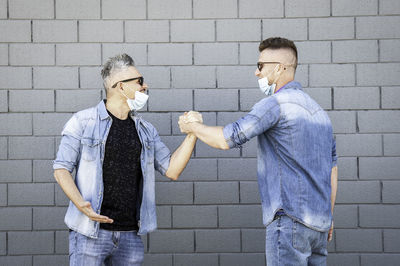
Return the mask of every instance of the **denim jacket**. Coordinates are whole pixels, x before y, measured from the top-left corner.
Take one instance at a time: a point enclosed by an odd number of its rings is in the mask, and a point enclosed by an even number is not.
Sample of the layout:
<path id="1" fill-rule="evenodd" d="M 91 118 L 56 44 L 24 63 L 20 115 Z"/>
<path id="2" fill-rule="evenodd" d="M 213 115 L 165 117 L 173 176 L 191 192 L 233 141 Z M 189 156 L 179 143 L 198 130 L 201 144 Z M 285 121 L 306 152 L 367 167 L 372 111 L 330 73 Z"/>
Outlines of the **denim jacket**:
<path id="1" fill-rule="evenodd" d="M 75 182 L 80 192 L 85 200 L 90 202 L 94 211 L 100 214 L 103 195 L 103 185 L 102 168 L 107 137 L 112 123 L 112 119 L 108 114 L 104 101 L 101 101 L 97 106 L 75 113 L 70 120 L 66 123 L 62 132 L 62 137 L 58 152 L 57 157 L 53 162 L 53 169 L 67 169 L 71 174 L 75 168 L 76 170 Z M 150 123 L 131 113 L 130 115 L 135 123 L 139 138 L 142 144 L 141 159 L 141 165 L 143 181 L 140 187 L 141 205 L 138 206 L 140 215 L 139 224 L 139 234 L 144 234 L 153 231 L 157 228 L 155 197 L 155 169 L 164 175 L 169 166 L 170 159 L 171 155 L 169 150 L 161 140 L 156 129 Z M 92 221 L 86 215 L 79 211 L 75 205 L 70 200 L 69 205 L 65 218 L 66 225 L 71 229 L 92 238 L 97 238 L 99 230 L 99 222 Z"/>
<path id="2" fill-rule="evenodd" d="M 323 232 L 329 230 L 332 218 L 331 213 L 331 170 L 336 164 L 336 146 L 329 117 L 323 109 L 303 91 L 299 83 L 292 81 L 287 84 L 276 93 L 259 101 L 253 107 L 249 113 L 237 121 L 225 126 L 223 132 L 230 148 L 239 146 L 256 136 L 258 141 L 257 175 L 263 213 L 263 223 L 267 225 L 272 222 L 275 214 L 279 209 L 283 209 L 288 216 L 315 230 Z"/>

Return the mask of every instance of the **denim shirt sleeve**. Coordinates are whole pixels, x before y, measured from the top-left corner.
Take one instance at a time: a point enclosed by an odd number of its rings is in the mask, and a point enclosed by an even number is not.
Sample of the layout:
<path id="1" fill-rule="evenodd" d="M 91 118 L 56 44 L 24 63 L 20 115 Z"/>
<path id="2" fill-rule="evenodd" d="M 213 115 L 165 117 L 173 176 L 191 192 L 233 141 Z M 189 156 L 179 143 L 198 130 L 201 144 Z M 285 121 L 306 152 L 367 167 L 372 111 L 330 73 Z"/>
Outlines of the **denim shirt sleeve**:
<path id="1" fill-rule="evenodd" d="M 336 142 L 334 138 L 332 138 L 332 168 L 336 166 L 337 166 L 337 161 L 336 146 Z"/>
<path id="2" fill-rule="evenodd" d="M 169 167 L 171 155 L 169 148 L 162 142 L 156 129 L 154 128 L 153 129 L 154 152 L 154 155 L 155 169 L 165 176 L 166 171 Z"/>
<path id="3" fill-rule="evenodd" d="M 80 152 L 80 148 L 81 130 L 80 123 L 76 115 L 75 115 L 66 123 L 62 132 L 62 137 L 57 154 L 56 158 L 53 162 L 53 170 L 60 169 L 66 169 L 70 172 L 72 172 L 76 166 L 77 162 Z"/>
<path id="4" fill-rule="evenodd" d="M 237 147 L 243 144 L 248 141 L 252 138 L 263 133 L 273 126 L 279 121 L 280 115 L 280 107 L 278 102 L 275 97 L 269 97 L 263 99 L 254 105 L 251 111 L 243 117 L 238 120 L 237 121 L 227 125 L 223 129 L 223 133 L 226 140 L 230 148 Z"/>

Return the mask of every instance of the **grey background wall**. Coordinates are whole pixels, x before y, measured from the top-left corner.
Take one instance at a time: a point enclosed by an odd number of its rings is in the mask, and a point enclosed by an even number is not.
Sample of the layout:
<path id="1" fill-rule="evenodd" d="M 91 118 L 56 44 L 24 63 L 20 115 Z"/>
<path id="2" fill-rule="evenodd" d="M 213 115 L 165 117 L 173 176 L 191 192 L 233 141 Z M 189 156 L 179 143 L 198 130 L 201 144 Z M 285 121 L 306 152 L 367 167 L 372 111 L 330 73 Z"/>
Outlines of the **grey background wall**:
<path id="1" fill-rule="evenodd" d="M 0 0 L 0 265 L 68 265 L 68 235 L 63 220 L 67 203 L 66 197 L 52 177 L 51 161 L 55 156 L 63 125 L 74 112 L 95 105 L 104 96 L 99 71 L 108 57 L 124 51 L 132 55 L 150 87 L 150 99 L 143 116 L 157 127 L 163 140 L 173 150 L 183 139 L 177 125 L 178 115 L 190 109 L 201 111 L 207 124 L 224 125 L 240 117 L 261 97 L 254 74 L 259 40 L 273 36 L 282 36 L 295 40 L 299 50 L 299 65 L 296 79 L 302 83 L 308 93 L 327 110 L 333 122 L 339 157 L 339 188 L 335 213 L 335 236 L 329 247 L 329 265 L 398 265 L 400 257 L 400 1 L 396 0 L 84 0 Z M 256 141 L 252 140 L 240 149 L 216 151 L 198 141 L 192 160 L 178 182 L 170 182 L 158 175 L 156 184 L 159 230 L 145 237 L 146 265 L 219 265 L 224 266 L 265 265 L 264 252 L 265 231 L 262 224 L 256 177 Z"/>

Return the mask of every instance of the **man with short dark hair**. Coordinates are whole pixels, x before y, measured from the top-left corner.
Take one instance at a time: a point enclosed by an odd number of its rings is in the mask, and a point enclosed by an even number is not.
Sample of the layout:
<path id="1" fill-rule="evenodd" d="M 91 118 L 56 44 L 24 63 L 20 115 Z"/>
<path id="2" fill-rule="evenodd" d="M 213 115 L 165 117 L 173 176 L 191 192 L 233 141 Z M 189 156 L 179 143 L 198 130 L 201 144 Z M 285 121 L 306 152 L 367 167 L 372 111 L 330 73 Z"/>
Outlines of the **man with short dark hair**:
<path id="1" fill-rule="evenodd" d="M 62 137 L 56 159 L 53 165 L 55 177 L 70 201 L 64 221 L 70 229 L 69 242 L 70 265 L 94 266 L 109 265 L 117 266 L 142 265 L 144 254 L 144 248 L 140 236 L 157 229 L 155 198 L 155 169 L 172 180 L 176 180 L 185 167 L 192 153 L 196 140 L 194 134 L 188 134 L 178 149 L 171 155 L 169 150 L 160 139 L 156 129 L 148 122 L 137 115 L 136 111 L 144 107 L 149 97 L 145 94 L 148 87 L 143 78 L 135 66 L 132 58 L 125 53 L 109 59 L 101 72 L 108 97 L 96 106 L 76 113 L 66 124 L 62 132 Z M 196 121 L 202 121 L 201 115 L 197 114 L 192 118 Z M 75 183 L 70 174 L 76 169 Z"/>
<path id="2" fill-rule="evenodd" d="M 266 257 L 268 266 L 279 265 L 326 265 L 327 240 L 331 241 L 333 226 L 332 216 L 336 195 L 337 185 L 336 146 L 329 117 L 323 109 L 303 91 L 301 85 L 294 81 L 295 72 L 297 65 L 297 49 L 292 41 L 282 38 L 270 38 L 261 42 L 259 48 L 260 54 L 255 74 L 259 79 L 259 87 L 267 97 L 255 104 L 249 113 L 235 122 L 222 127 L 211 127 L 198 122 L 193 122 L 197 113 L 191 112 L 180 117 L 179 124 L 182 132 L 192 133 L 208 145 L 220 149 L 227 149 L 239 146 L 256 136 L 258 140 L 258 181 L 263 213 L 263 221 L 266 226 Z"/>

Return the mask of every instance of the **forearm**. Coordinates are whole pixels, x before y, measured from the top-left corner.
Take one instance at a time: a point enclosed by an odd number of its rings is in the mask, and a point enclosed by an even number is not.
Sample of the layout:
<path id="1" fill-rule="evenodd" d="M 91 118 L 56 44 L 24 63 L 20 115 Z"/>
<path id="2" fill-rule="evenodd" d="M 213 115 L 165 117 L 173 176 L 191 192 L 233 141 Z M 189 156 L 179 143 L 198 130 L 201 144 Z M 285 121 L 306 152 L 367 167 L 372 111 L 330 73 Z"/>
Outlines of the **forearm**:
<path id="1" fill-rule="evenodd" d="M 336 166 L 332 168 L 331 173 L 331 211 L 333 215 L 333 213 L 336 197 L 337 191 L 338 177 L 337 166 Z"/>
<path id="2" fill-rule="evenodd" d="M 166 172 L 166 176 L 174 180 L 178 179 L 179 176 L 182 172 L 186 166 L 190 158 L 194 148 L 197 139 L 195 135 L 193 134 L 188 134 L 182 143 L 177 149 L 171 156 L 170 163 L 167 171 Z"/>
<path id="3" fill-rule="evenodd" d="M 230 148 L 229 147 L 224 137 L 223 132 L 223 127 L 219 126 L 208 126 L 200 123 L 194 122 L 196 123 L 191 123 L 191 127 L 192 133 L 196 135 L 199 139 L 208 145 L 214 148 L 226 150 Z"/>
<path id="4" fill-rule="evenodd" d="M 82 196 L 75 183 L 69 171 L 65 169 L 58 169 L 54 171 L 54 176 L 57 182 L 60 186 L 69 199 L 79 208 L 85 201 Z"/>

